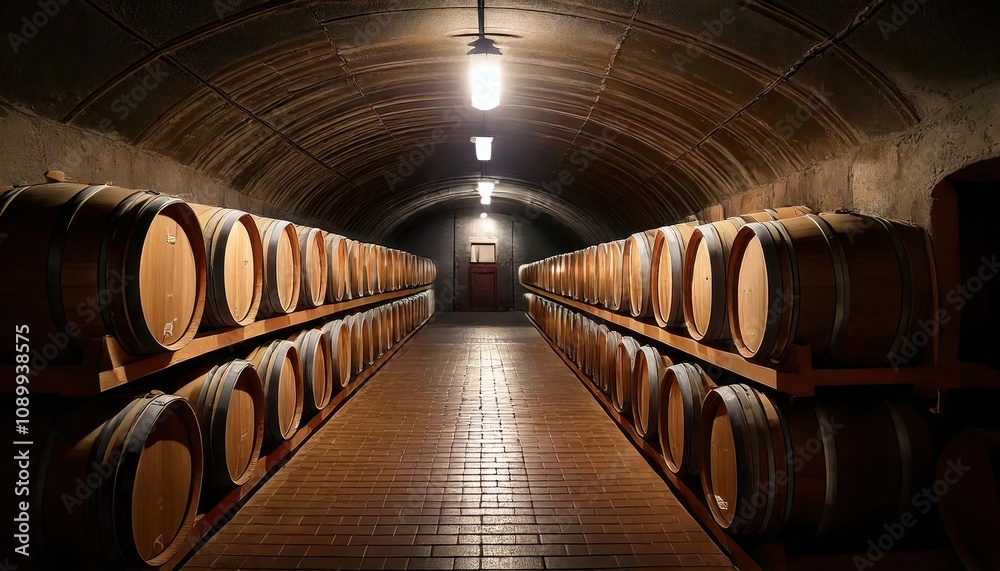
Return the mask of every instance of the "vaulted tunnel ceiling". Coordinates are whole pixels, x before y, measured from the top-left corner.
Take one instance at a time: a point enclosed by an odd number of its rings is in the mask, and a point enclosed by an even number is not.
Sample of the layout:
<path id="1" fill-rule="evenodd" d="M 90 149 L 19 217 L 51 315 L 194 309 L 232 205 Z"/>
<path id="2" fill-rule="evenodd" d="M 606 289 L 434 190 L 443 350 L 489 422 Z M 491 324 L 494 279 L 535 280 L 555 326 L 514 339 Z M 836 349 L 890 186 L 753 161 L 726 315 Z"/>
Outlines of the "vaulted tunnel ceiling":
<path id="1" fill-rule="evenodd" d="M 165 155 L 281 208 L 330 221 L 331 228 L 382 241 L 423 215 L 468 201 L 481 170 L 468 137 L 487 134 L 496 137 L 488 175 L 500 181 L 495 203 L 510 212 L 551 217 L 589 243 L 669 222 L 733 194 L 780 177 L 879 136 L 909 128 L 948 103 L 995 79 L 1000 43 L 992 27 L 1000 15 L 1000 3 L 990 0 L 873 0 L 746 1 L 712 0 L 486 1 L 486 28 L 503 51 L 504 94 L 500 108 L 484 113 L 468 107 L 466 46 L 477 25 L 475 2 L 415 0 L 343 1 L 282 1 L 222 0 L 194 2 L 87 0 L 65 5 L 27 40 L 0 49 L 1 97 L 61 121 L 109 133 L 138 147 Z M 0 6 L 4 29 L 17 31 L 40 5 L 24 0 Z"/>

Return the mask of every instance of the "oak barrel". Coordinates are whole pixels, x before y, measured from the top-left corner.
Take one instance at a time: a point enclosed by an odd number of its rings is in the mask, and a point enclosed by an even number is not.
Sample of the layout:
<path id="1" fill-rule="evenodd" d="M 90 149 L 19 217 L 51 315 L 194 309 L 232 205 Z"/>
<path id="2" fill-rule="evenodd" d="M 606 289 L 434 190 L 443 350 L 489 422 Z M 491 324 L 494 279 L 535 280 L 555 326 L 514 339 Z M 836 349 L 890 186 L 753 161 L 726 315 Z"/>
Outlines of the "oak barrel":
<path id="1" fill-rule="evenodd" d="M 615 355 L 616 367 L 612 385 L 610 388 L 613 408 L 619 413 L 630 414 L 631 410 L 632 377 L 636 355 L 640 347 L 639 343 L 633 338 L 629 336 L 623 336 L 617 346 Z"/>
<path id="2" fill-rule="evenodd" d="M 618 347 L 622 340 L 622 335 L 618 332 L 613 330 L 609 330 L 601 357 L 602 361 L 602 369 L 603 373 L 599 387 L 605 395 L 610 395 L 615 382 L 616 375 L 618 374 L 617 363 Z"/>
<path id="3" fill-rule="evenodd" d="M 886 364 L 898 366 L 915 362 L 928 339 L 928 330 L 937 331 L 934 319 L 933 265 L 925 231 L 907 223 L 849 213 L 825 213 L 772 222 L 750 224 L 741 229 L 734 242 L 729 268 L 732 277 L 728 289 L 729 317 L 734 342 L 742 355 L 756 362 L 781 359 L 793 343 L 811 346 L 818 362 L 859 367 Z"/>
<path id="4" fill-rule="evenodd" d="M 196 204 L 189 204 L 197 216 L 203 232 L 206 253 L 207 269 L 206 303 L 202 323 L 203 328 L 235 327 L 244 326 L 254 321 L 261 301 L 263 272 L 262 246 L 258 229 L 251 215 L 242 211 Z"/>
<path id="5" fill-rule="evenodd" d="M 822 401 L 818 399 L 801 400 L 793 404 L 775 401 L 769 395 L 741 383 L 711 389 L 703 402 L 700 468 L 702 487 L 714 520 L 732 533 L 759 534 L 791 533 L 817 537 L 838 532 L 875 530 L 912 506 L 911 500 L 928 481 L 934 467 L 928 426 L 911 404 L 880 400 Z"/>
<path id="6" fill-rule="evenodd" d="M 0 265 L 8 278 L 0 281 L 0 297 L 5 300 L 2 323 L 10 331 L 15 325 L 28 325 L 33 339 L 47 341 L 38 345 L 39 354 L 48 363 L 74 360 L 73 350 L 66 350 L 74 341 L 110 335 L 130 354 L 141 355 L 181 349 L 193 339 L 202 318 L 206 291 L 205 247 L 200 225 L 192 208 L 181 200 L 156 193 L 102 185 L 57 183 L 14 188 L 0 194 L 0 227 L 6 235 L 0 243 Z M 13 358 L 13 342 L 0 345 L 0 357 Z"/>
<path id="7" fill-rule="evenodd" d="M 811 212 L 805 207 L 784 207 L 728 218 L 718 222 L 697 226 L 689 240 L 684 259 L 682 290 L 685 322 L 689 334 L 696 340 L 711 341 L 731 338 L 726 302 L 728 271 L 731 250 L 738 231 L 748 223 L 793 217 Z"/>
<path id="8" fill-rule="evenodd" d="M 684 476 L 697 474 L 699 465 L 698 455 L 700 448 L 699 444 L 701 408 L 706 395 L 717 385 L 699 365 L 692 363 L 678 363 L 668 368 L 661 383 L 658 421 L 659 425 L 658 430 L 662 453 L 667 467 L 672 473 Z"/>
<path id="9" fill-rule="evenodd" d="M 300 370 L 303 386 L 303 414 L 311 414 L 323 409 L 328 405 L 334 393 L 332 356 L 330 352 L 330 342 L 323 331 L 319 328 L 302 331 L 292 336 L 289 340 L 294 343 L 299 359 Z"/>
<path id="10" fill-rule="evenodd" d="M 348 247 L 349 275 L 350 290 L 353 298 L 357 298 L 366 295 L 365 284 L 366 271 L 364 263 L 364 248 L 362 243 L 355 240 L 351 240 Z"/>
<path id="11" fill-rule="evenodd" d="M 292 342 L 284 340 L 275 340 L 254 350 L 246 359 L 254 364 L 260 378 L 265 398 L 265 441 L 271 444 L 280 444 L 292 436 L 298 429 L 303 410 L 304 390 L 298 354 L 295 346 Z"/>
<path id="12" fill-rule="evenodd" d="M 331 233 L 324 233 L 327 257 L 327 291 L 326 302 L 332 303 L 351 299 L 351 292 L 349 280 L 349 257 L 348 250 L 349 240 L 343 236 Z"/>
<path id="13" fill-rule="evenodd" d="M 328 293 L 328 260 L 326 250 L 326 243 L 321 231 L 315 228 L 296 225 L 295 228 L 299 245 L 301 265 L 300 293 L 298 303 L 300 308 L 314 308 L 324 304 Z"/>
<path id="14" fill-rule="evenodd" d="M 348 385 L 352 376 L 352 344 L 350 326 L 343 320 L 337 319 L 324 324 L 322 329 L 329 342 L 332 367 L 333 390 L 335 392 Z"/>
<path id="15" fill-rule="evenodd" d="M 106 569 L 156 567 L 169 561 L 181 548 L 196 517 L 203 476 L 203 451 L 197 416 L 185 398 L 153 392 L 134 399 L 121 408 L 121 402 L 93 399 L 81 405 L 70 405 L 56 416 L 46 432 L 49 443 L 39 459 L 39 472 L 35 474 L 38 494 L 33 502 L 41 507 L 41 517 L 31 521 L 33 529 L 38 535 L 31 556 L 49 558 L 57 569 Z"/>
<path id="16" fill-rule="evenodd" d="M 297 308 L 300 295 L 301 271 L 301 253 L 297 234 L 294 225 L 288 221 L 253 216 L 259 230 L 263 248 L 263 294 L 258 317 L 271 317 L 291 313 Z"/>
<path id="17" fill-rule="evenodd" d="M 617 311 L 622 308 L 623 296 L 627 295 L 625 291 L 626 286 L 623 281 L 624 276 L 623 263 L 623 253 L 625 245 L 625 240 L 620 240 L 607 243 L 605 273 L 602 277 L 605 281 L 605 293 L 604 306 L 611 311 Z"/>
<path id="18" fill-rule="evenodd" d="M 673 363 L 671 359 L 665 355 L 661 355 L 656 349 L 649 346 L 643 346 L 637 351 L 632 378 L 632 391 L 631 404 L 634 423 L 637 433 L 644 438 L 650 438 L 657 435 L 661 384 L 666 371 Z"/>
<path id="19" fill-rule="evenodd" d="M 682 223 L 657 229 L 655 233 L 651 258 L 650 295 L 654 318 L 660 327 L 673 327 L 684 326 L 684 316 L 682 290 L 684 258 L 688 243 L 697 223 Z"/>
<path id="20" fill-rule="evenodd" d="M 259 377 L 252 363 L 242 360 L 234 360 L 198 373 L 191 381 L 185 381 L 174 393 L 187 399 L 197 415 L 205 454 L 205 483 L 217 487 L 231 487 L 243 484 L 252 476 L 258 460 L 263 440 L 265 400 Z"/>
<path id="21" fill-rule="evenodd" d="M 652 251 L 656 230 L 648 230 L 643 232 L 635 233 L 626 239 L 622 256 L 623 280 L 623 296 L 627 298 L 629 313 L 634 317 L 646 317 L 652 315 L 651 289 L 650 284 L 652 257 Z"/>

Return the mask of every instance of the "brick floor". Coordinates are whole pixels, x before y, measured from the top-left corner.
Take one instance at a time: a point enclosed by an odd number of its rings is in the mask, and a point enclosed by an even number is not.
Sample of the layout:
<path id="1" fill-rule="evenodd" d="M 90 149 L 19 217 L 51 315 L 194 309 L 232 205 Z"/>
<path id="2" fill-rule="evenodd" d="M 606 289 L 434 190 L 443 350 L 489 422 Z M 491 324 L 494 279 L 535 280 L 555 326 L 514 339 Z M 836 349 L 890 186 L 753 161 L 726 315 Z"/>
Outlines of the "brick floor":
<path id="1" fill-rule="evenodd" d="M 676 568 L 733 569 L 729 560 L 682 507 L 664 483 L 520 313 L 494 314 L 442 314 L 419 333 L 374 377 L 191 559 L 184 569 L 510 569 Z"/>

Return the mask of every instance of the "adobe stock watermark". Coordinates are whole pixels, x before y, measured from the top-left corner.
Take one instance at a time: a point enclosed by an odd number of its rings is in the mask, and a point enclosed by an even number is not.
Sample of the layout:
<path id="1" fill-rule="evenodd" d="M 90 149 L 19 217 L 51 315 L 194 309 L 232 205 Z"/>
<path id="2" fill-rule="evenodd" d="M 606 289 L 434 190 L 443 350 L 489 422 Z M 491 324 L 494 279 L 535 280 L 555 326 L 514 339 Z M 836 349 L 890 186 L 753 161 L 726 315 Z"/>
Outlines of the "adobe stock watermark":
<path id="1" fill-rule="evenodd" d="M 146 68 L 145 73 L 137 79 L 136 83 L 131 89 L 115 98 L 108 107 L 115 117 L 105 116 L 98 122 L 96 131 L 105 136 L 109 136 L 117 130 L 117 122 L 126 120 L 149 97 L 150 93 L 159 88 L 172 73 L 172 66 L 162 61 L 158 61 Z M 102 152 L 104 143 L 91 137 L 83 137 L 81 146 L 68 150 L 55 164 L 63 170 L 70 171 L 78 167 Z"/>
<path id="2" fill-rule="evenodd" d="M 38 10 L 28 16 L 22 17 L 20 21 L 21 26 L 17 32 L 8 32 L 7 38 L 15 55 L 19 52 L 21 48 L 32 40 L 62 11 L 62 7 L 70 3 L 70 0 L 39 0 L 36 4 Z"/>
<path id="3" fill-rule="evenodd" d="M 445 112 L 442 118 L 447 127 L 438 127 L 434 129 L 429 137 L 419 142 L 414 149 L 407 153 L 398 155 L 395 169 L 385 172 L 383 176 L 390 191 L 394 191 L 419 169 L 436 151 L 439 145 L 445 141 L 449 132 L 454 132 L 467 120 L 475 114 L 475 110 L 465 105 L 455 104 Z"/>
<path id="4" fill-rule="evenodd" d="M 828 107 L 828 100 L 835 95 L 835 91 L 826 90 L 825 82 L 819 86 L 818 90 L 811 91 L 804 100 L 797 105 L 795 109 L 773 123 L 771 127 L 778 133 L 789 139 L 805 126 L 814 120 L 821 109 Z M 781 156 L 787 151 L 780 149 L 781 139 L 774 137 L 768 137 L 757 147 L 758 151 L 753 158 L 731 163 L 726 170 L 726 175 L 731 179 L 739 178 L 741 171 L 749 172 L 769 167 L 762 157 Z M 805 155 L 811 154 L 813 142 L 809 142 L 801 149 Z"/>
<path id="5" fill-rule="evenodd" d="M 923 7 L 929 0 L 902 0 L 893 4 L 891 9 L 886 17 L 880 18 L 877 22 L 878 29 L 882 36 L 883 40 L 888 40 L 891 35 L 899 31 L 902 27 L 906 25 L 910 19 L 921 11 Z M 885 8 L 882 13 L 886 13 Z"/>
<path id="6" fill-rule="evenodd" d="M 904 338 L 898 350 L 888 354 L 888 364 L 892 367 L 894 372 L 898 372 L 900 367 L 908 365 L 920 355 L 923 349 L 927 347 L 939 333 L 941 326 L 949 323 L 954 315 L 958 313 L 1000 273 L 1000 262 L 997 258 L 997 253 L 988 258 L 984 255 L 980 260 L 981 264 L 974 274 L 969 277 L 962 283 L 949 290 L 944 297 L 949 306 L 938 309 L 934 317 L 922 320 L 917 323 L 917 329 L 908 337 Z"/>
<path id="7" fill-rule="evenodd" d="M 824 446 L 833 446 L 835 435 L 846 426 L 837 423 L 833 416 L 819 419 L 819 427 L 815 436 L 810 437 L 804 444 L 797 445 L 794 449 L 788 451 L 785 458 L 786 466 L 791 466 L 791 473 L 786 469 L 775 469 L 775 478 L 766 483 L 760 482 L 757 488 L 749 498 L 741 500 L 737 507 L 733 521 L 733 526 L 738 527 L 753 517 L 758 510 L 763 509 L 778 492 L 778 486 L 785 487 L 794 475 L 802 470 L 808 462 L 818 455 L 823 453 Z"/>
<path id="8" fill-rule="evenodd" d="M 62 355 L 83 332 L 83 328 L 102 316 L 103 308 L 107 306 L 114 297 L 122 293 L 127 285 L 138 277 L 137 276 L 120 274 L 117 270 L 113 270 L 110 275 L 106 287 L 100 290 L 95 297 L 90 297 L 80 302 L 75 309 L 76 320 L 69 320 L 60 331 L 48 333 L 45 344 L 39 349 L 32 348 L 31 355 L 31 376 L 36 376 Z"/>
<path id="9" fill-rule="evenodd" d="M 609 147 L 609 143 L 613 142 L 618 138 L 618 134 L 621 130 L 618 125 L 604 125 L 598 137 L 594 138 L 574 151 L 569 156 L 570 167 L 564 168 L 549 181 L 542 183 L 541 190 L 556 198 L 562 195 L 568 187 L 575 183 L 576 177 L 587 170 L 592 162 L 598 159 Z M 529 220 L 536 220 L 543 212 L 530 202 L 525 206 L 525 218 Z"/>
<path id="10" fill-rule="evenodd" d="M 694 35 L 709 45 L 723 33 L 727 26 L 735 22 L 739 11 L 745 8 L 750 0 L 736 0 L 737 9 L 727 8 L 721 10 L 716 18 L 702 21 L 702 30 Z M 675 51 L 671 57 L 671 61 L 676 68 L 682 70 L 704 54 L 705 50 L 701 46 L 695 45 L 689 45 L 682 51 Z"/>
<path id="11" fill-rule="evenodd" d="M 941 478 L 922 490 L 911 498 L 911 505 L 913 509 L 902 513 L 896 520 L 890 523 L 883 524 L 884 533 L 874 539 L 869 539 L 864 557 L 857 555 L 851 560 L 858 571 L 873 567 L 906 535 L 907 531 L 915 526 L 918 522 L 918 515 L 926 515 L 950 489 L 955 484 L 970 471 L 971 467 L 963 464 L 961 458 L 954 460 L 948 459 L 947 466 Z"/>

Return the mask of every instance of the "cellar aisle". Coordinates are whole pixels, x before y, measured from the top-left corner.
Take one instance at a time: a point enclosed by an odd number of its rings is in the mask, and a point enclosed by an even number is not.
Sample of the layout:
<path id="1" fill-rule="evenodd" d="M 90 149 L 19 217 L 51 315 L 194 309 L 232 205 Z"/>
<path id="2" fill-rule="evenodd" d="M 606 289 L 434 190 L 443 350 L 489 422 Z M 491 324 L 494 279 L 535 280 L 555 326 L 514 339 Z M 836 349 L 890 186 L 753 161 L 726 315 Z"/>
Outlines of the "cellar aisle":
<path id="1" fill-rule="evenodd" d="M 732 569 L 730 561 L 677 501 L 673 494 L 533 328 L 522 313 L 440 313 L 343 407 L 188 563 L 184 569 L 406 569 L 691 567 L 702 569 Z"/>

